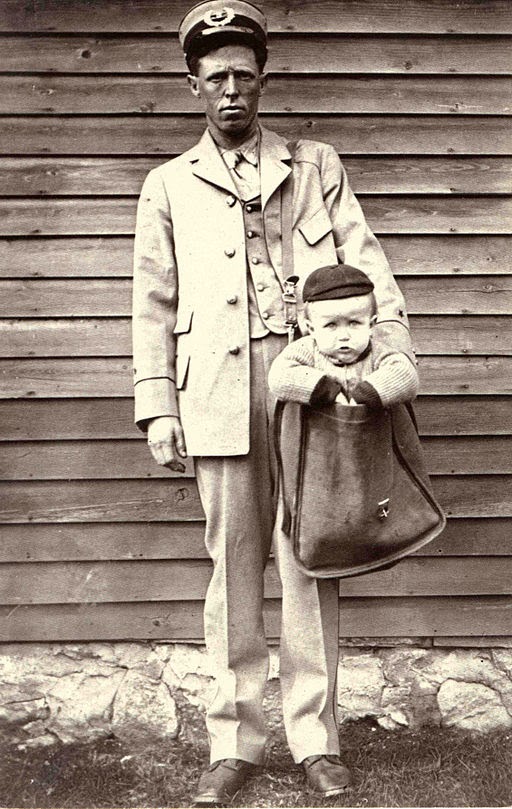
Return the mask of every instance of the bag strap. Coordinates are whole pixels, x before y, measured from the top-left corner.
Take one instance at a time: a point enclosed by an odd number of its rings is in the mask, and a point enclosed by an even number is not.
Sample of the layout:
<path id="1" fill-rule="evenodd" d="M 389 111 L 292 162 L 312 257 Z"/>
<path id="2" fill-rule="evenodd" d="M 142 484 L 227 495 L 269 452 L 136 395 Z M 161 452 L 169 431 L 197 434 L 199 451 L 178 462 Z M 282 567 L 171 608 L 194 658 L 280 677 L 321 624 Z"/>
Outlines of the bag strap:
<path id="1" fill-rule="evenodd" d="M 288 339 L 290 343 L 295 339 L 297 327 L 297 307 L 295 287 L 299 278 L 293 274 L 294 267 L 293 248 L 293 192 L 294 186 L 293 167 L 298 141 L 289 141 L 287 147 L 291 156 L 291 171 L 282 187 L 281 194 L 281 220 L 282 272 L 284 280 L 284 286 L 282 296 L 285 308 L 285 321 L 288 331 Z M 277 400 L 274 409 L 273 442 L 277 466 L 277 479 L 275 483 L 273 496 L 274 506 L 274 514 L 276 514 L 280 488 L 282 492 L 282 498 L 284 509 L 282 528 L 285 533 L 289 533 L 291 526 L 291 515 L 284 491 L 284 475 L 281 448 L 281 436 L 283 415 L 286 401 Z"/>
<path id="2" fill-rule="evenodd" d="M 298 325 L 296 294 L 295 288 L 299 278 L 294 275 L 293 236 L 293 190 L 294 186 L 293 167 L 298 141 L 292 141 L 286 144 L 291 156 L 291 171 L 282 188 L 281 197 L 281 221 L 282 255 L 282 272 L 284 280 L 284 287 L 282 296 L 285 310 L 285 323 L 287 327 L 289 343 L 295 339 Z"/>
<path id="3" fill-rule="evenodd" d="M 281 198 L 281 225 L 282 247 L 282 268 L 283 278 L 286 279 L 293 274 L 294 265 L 293 254 L 292 234 L 293 218 L 293 197 L 294 181 L 293 174 L 294 162 L 298 141 L 292 141 L 286 144 L 291 156 L 291 171 L 282 187 Z"/>

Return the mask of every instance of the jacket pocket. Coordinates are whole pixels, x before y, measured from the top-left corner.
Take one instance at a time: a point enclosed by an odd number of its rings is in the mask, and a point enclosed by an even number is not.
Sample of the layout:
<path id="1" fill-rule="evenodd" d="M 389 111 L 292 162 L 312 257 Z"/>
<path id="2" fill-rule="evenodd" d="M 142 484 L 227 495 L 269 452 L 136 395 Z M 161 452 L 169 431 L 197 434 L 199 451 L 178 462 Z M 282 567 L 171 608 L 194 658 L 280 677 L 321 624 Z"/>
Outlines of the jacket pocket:
<path id="1" fill-rule="evenodd" d="M 332 232 L 332 224 L 327 211 L 325 208 L 321 208 L 311 217 L 307 221 L 300 224 L 298 228 L 306 240 L 311 246 L 316 244 L 321 239 L 329 233 Z"/>
<path id="2" fill-rule="evenodd" d="M 177 354 L 176 361 L 176 386 L 177 390 L 181 390 L 185 388 L 186 384 L 190 360 L 190 353 L 187 351 L 182 351 Z"/>
<path id="3" fill-rule="evenodd" d="M 185 389 L 190 361 L 190 335 L 193 313 L 193 309 L 183 307 L 178 309 L 177 319 L 175 324 L 174 333 L 177 337 L 176 370 L 176 388 L 179 390 Z"/>
<path id="4" fill-rule="evenodd" d="M 174 334 L 181 334 L 186 333 L 190 331 L 192 321 L 193 313 L 193 309 L 183 308 L 179 308 L 178 310 L 176 323 L 174 329 Z"/>

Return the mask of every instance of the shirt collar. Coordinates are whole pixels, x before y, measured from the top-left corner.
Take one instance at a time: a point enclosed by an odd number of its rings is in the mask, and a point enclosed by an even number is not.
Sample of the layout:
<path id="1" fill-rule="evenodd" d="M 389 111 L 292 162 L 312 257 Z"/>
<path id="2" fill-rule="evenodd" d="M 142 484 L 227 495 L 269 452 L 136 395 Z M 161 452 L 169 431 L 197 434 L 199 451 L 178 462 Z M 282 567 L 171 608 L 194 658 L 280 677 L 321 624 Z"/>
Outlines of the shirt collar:
<path id="1" fill-rule="evenodd" d="M 247 140 L 235 148 L 228 149 L 218 146 L 221 156 L 224 156 L 228 152 L 240 152 L 247 161 L 257 168 L 258 164 L 259 140 L 259 132 L 256 132 Z"/>

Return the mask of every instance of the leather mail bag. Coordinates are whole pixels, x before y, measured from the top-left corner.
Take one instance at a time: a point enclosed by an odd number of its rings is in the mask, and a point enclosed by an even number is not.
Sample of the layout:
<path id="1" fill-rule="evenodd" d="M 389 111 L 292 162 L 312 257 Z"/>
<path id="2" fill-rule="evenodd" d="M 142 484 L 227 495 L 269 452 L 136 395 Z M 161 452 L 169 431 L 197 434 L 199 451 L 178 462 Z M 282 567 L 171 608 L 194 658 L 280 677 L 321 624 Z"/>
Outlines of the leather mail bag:
<path id="1" fill-rule="evenodd" d="M 388 566 L 420 548 L 437 536 L 445 526 L 445 517 L 433 494 L 423 460 L 412 407 L 400 404 L 384 409 L 334 404 L 321 408 L 313 408 L 292 402 L 278 402 L 276 410 L 275 439 L 284 509 L 283 529 L 290 535 L 297 563 L 306 575 L 323 578 L 355 576 Z"/>

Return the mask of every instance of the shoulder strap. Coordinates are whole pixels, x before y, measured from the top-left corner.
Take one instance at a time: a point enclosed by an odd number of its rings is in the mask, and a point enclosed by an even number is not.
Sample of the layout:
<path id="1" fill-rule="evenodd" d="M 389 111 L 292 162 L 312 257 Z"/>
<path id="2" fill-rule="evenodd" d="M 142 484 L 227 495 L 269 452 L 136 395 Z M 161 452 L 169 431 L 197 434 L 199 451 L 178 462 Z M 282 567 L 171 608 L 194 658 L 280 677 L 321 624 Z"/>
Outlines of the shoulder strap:
<path id="1" fill-rule="evenodd" d="M 289 329 L 289 341 L 295 336 L 296 316 L 296 304 L 294 287 L 297 280 L 292 273 L 294 268 L 292 232 L 293 220 L 293 167 L 297 145 L 297 140 L 286 143 L 291 156 L 291 171 L 282 187 L 281 194 L 281 226 L 282 248 L 282 273 L 284 281 L 284 290 L 283 297 L 286 309 L 286 318 Z M 284 488 L 284 482 L 283 465 L 281 449 L 281 431 L 285 401 L 276 400 L 274 412 L 274 447 L 277 466 L 277 478 L 274 494 L 274 513 L 277 514 L 277 500 L 281 488 L 284 511 L 282 529 L 288 535 L 291 527 L 291 514 Z"/>
<path id="2" fill-rule="evenodd" d="M 282 266 L 283 278 L 286 279 L 293 275 L 294 264 L 293 259 L 292 234 L 293 216 L 293 167 L 297 145 L 297 141 L 293 141 L 286 144 L 291 156 L 291 172 L 282 187 L 281 204 L 281 224 L 282 246 Z"/>
<path id="3" fill-rule="evenodd" d="M 297 335 L 297 315 L 296 292 L 295 287 L 299 279 L 294 274 L 293 235 L 293 197 L 294 179 L 293 174 L 294 162 L 298 141 L 293 141 L 286 144 L 291 156 L 291 171 L 282 187 L 281 196 L 282 276 L 284 280 L 283 299 L 285 310 L 285 319 L 288 330 L 289 342 L 293 341 Z"/>

